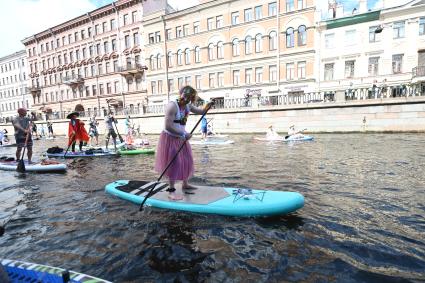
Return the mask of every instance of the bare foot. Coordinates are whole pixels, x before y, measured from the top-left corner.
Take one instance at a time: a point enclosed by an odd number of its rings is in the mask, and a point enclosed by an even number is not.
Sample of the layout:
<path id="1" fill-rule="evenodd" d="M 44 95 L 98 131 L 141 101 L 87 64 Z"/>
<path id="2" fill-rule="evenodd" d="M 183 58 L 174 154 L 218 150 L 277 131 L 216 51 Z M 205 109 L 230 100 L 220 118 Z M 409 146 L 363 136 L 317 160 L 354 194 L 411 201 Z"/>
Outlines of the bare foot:
<path id="1" fill-rule="evenodd" d="M 175 194 L 176 193 L 169 193 L 168 198 L 171 200 L 183 200 L 184 198 L 183 196 Z"/>

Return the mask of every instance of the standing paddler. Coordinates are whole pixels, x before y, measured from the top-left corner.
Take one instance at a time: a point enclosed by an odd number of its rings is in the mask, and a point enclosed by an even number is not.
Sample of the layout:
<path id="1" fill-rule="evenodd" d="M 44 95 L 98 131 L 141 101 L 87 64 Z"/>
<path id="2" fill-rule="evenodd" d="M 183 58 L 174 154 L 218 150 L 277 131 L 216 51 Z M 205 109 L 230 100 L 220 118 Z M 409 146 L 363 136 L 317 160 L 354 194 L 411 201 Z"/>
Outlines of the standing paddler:
<path id="1" fill-rule="evenodd" d="M 165 114 L 165 122 L 164 129 L 161 133 L 158 144 L 155 165 L 155 169 L 158 173 L 162 173 L 170 162 L 175 156 L 184 142 L 183 147 L 164 175 L 168 177 L 169 183 L 169 198 L 173 200 L 181 200 L 184 196 L 175 194 L 175 181 L 183 181 L 182 188 L 185 193 L 190 193 L 190 190 L 198 189 L 189 184 L 188 179 L 194 174 L 194 165 L 192 151 L 190 144 L 185 141 L 190 139 L 192 135 L 185 130 L 187 119 L 190 112 L 197 114 L 203 114 L 205 109 L 210 106 L 211 102 L 203 108 L 194 107 L 193 103 L 197 100 L 197 92 L 192 86 L 186 86 L 179 90 L 180 97 L 176 100 L 170 101 L 166 107 Z"/>
<path id="2" fill-rule="evenodd" d="M 33 144 L 31 132 L 32 131 L 31 120 L 27 115 L 27 110 L 24 108 L 17 109 L 18 115 L 12 122 L 15 130 L 15 138 L 17 146 L 16 158 L 18 162 L 21 157 L 21 152 L 24 147 L 26 147 L 28 160 L 28 164 L 32 163 L 31 158 L 32 160 L 32 146 Z"/>
<path id="3" fill-rule="evenodd" d="M 72 152 L 75 152 L 75 146 L 78 141 L 79 143 L 79 150 L 82 151 L 82 147 L 84 142 L 89 142 L 90 138 L 84 126 L 84 122 L 83 122 L 77 118 L 79 115 L 79 113 L 75 111 L 73 112 L 72 112 L 67 115 L 67 119 L 70 119 L 68 130 L 68 137 L 69 139 L 68 144 L 68 148 L 71 144 L 71 148 Z"/>

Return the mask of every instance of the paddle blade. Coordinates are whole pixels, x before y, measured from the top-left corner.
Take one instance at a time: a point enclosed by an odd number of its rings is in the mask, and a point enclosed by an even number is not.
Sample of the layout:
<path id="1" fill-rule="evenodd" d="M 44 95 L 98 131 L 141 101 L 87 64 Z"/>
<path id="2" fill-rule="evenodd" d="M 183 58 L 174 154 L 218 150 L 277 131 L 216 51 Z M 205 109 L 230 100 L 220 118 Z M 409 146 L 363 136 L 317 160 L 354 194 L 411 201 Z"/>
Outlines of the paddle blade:
<path id="1" fill-rule="evenodd" d="M 17 172 L 24 173 L 26 169 L 25 168 L 24 160 L 22 159 L 20 159 L 17 166 Z"/>
<path id="2" fill-rule="evenodd" d="M 124 140 L 121 135 L 117 135 L 119 136 L 120 143 L 123 143 L 124 141 Z"/>

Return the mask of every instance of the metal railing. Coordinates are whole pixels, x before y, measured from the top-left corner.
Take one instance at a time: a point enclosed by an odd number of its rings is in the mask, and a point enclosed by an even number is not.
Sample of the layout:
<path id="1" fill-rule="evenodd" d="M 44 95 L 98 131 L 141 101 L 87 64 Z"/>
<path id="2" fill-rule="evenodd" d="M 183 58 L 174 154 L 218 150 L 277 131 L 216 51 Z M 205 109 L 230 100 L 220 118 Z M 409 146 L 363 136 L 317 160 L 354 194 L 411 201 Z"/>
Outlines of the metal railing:
<path id="1" fill-rule="evenodd" d="M 149 69 L 147 67 L 147 66 L 137 63 L 136 63 L 130 62 L 132 63 L 128 63 L 122 66 L 119 66 L 118 68 L 118 72 L 135 71 L 133 70 L 141 71 Z"/>
<path id="2" fill-rule="evenodd" d="M 412 76 L 413 78 L 417 77 L 421 77 L 425 76 L 425 66 L 418 66 L 412 69 Z"/>

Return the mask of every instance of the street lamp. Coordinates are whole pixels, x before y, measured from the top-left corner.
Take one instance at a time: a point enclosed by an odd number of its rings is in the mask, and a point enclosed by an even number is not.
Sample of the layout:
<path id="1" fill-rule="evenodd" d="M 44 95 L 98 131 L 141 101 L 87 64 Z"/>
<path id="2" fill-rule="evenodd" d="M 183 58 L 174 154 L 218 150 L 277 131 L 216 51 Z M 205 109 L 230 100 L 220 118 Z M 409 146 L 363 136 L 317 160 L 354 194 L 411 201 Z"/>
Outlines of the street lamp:
<path id="1" fill-rule="evenodd" d="M 382 25 L 380 25 L 375 29 L 374 33 L 380 33 L 384 30 L 383 29 Z"/>

